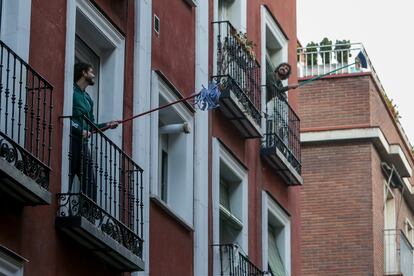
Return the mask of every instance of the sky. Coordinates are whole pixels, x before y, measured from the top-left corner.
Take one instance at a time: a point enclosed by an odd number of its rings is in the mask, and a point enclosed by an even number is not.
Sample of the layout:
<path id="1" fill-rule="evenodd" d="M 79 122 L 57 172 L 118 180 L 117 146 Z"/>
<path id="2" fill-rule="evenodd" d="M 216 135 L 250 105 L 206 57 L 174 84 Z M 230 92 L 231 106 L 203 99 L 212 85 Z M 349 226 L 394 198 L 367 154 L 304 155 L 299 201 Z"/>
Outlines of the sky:
<path id="1" fill-rule="evenodd" d="M 359 43 L 363 44 L 388 97 L 396 104 L 401 117 L 400 122 L 412 145 L 414 145 L 414 122 L 410 121 L 414 118 L 414 86 L 411 82 L 414 78 L 414 0 L 396 0 L 392 1 L 380 0 L 297 0 L 297 37 L 304 47 L 309 41 L 320 42 L 325 36 L 333 41 L 345 39 L 349 40 L 353 43 Z"/>

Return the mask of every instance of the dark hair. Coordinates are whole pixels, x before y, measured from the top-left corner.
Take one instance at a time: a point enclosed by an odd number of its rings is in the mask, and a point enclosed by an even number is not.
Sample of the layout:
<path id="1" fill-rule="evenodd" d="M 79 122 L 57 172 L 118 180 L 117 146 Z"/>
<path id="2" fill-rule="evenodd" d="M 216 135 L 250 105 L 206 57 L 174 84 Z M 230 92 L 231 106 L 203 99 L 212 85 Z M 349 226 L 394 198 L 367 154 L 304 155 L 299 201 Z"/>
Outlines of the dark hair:
<path id="1" fill-rule="evenodd" d="M 285 66 L 289 67 L 288 68 L 288 72 L 284 75 L 287 79 L 290 76 L 291 72 L 291 65 L 288 63 L 284 62 L 280 64 L 279 64 L 275 70 L 274 72 L 277 74 L 280 68 L 280 67 Z"/>
<path id="2" fill-rule="evenodd" d="M 74 82 L 76 82 L 81 78 L 84 71 L 86 72 L 93 67 L 89 64 L 81 62 L 79 62 L 75 64 L 74 69 Z"/>

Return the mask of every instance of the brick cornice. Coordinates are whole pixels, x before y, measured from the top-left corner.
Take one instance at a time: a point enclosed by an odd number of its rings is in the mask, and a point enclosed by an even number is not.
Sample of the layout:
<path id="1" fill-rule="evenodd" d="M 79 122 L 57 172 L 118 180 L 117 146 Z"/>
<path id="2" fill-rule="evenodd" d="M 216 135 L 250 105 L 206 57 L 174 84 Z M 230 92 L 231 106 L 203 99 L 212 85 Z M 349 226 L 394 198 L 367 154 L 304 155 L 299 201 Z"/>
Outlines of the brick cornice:
<path id="1" fill-rule="evenodd" d="M 345 142 L 368 141 L 374 144 L 382 160 L 395 166 L 399 174 L 404 177 L 410 177 L 412 174 L 412 169 L 407 157 L 399 144 L 390 144 L 379 127 L 369 127 L 365 128 L 352 128 L 332 129 L 315 131 L 301 132 L 301 144 L 315 144 L 326 143 Z"/>

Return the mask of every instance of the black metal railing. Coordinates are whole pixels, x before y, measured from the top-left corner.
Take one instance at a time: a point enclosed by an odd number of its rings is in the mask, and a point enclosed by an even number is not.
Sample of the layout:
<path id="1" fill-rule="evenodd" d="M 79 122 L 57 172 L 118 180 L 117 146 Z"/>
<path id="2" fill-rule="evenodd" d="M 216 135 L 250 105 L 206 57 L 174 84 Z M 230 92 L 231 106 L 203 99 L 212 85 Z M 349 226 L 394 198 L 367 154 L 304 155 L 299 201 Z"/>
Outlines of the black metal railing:
<path id="1" fill-rule="evenodd" d="M 253 46 L 247 39 L 245 35 L 239 32 L 233 27 L 229 21 L 212 22 L 216 30 L 217 38 L 217 73 L 213 76 L 213 80 L 220 84 L 222 90 L 231 89 L 243 106 L 246 111 L 253 117 L 256 123 L 260 125 L 261 115 L 260 117 L 261 103 L 260 78 L 260 66 L 256 59 L 253 50 Z"/>
<path id="2" fill-rule="evenodd" d="M 216 245 L 213 245 L 213 247 L 218 247 L 219 251 L 220 263 L 220 276 L 244 276 L 265 275 L 265 272 L 262 271 L 256 266 L 244 255 L 239 251 L 239 246 L 234 244 L 220 244 Z"/>
<path id="3" fill-rule="evenodd" d="M 411 243 L 407 238 L 402 230 L 398 229 L 385 229 L 384 232 L 384 275 L 413 275 L 414 262 L 413 261 L 413 247 Z"/>
<path id="4" fill-rule="evenodd" d="M 285 156 L 288 161 L 299 174 L 301 173 L 301 158 L 300 135 L 300 119 L 289 105 L 285 93 L 279 93 L 273 85 L 267 85 L 266 87 L 268 95 L 276 95 L 266 104 L 266 132 L 263 141 L 262 146 L 266 148 L 276 148 Z"/>
<path id="5" fill-rule="evenodd" d="M 34 180 L 45 189 L 49 189 L 50 158 L 52 147 L 52 95 L 53 87 L 30 66 L 3 42 L 0 40 L 0 156 L 6 160 Z"/>
<path id="6" fill-rule="evenodd" d="M 58 216 L 63 217 L 80 216 L 86 218 L 99 229 L 127 248 L 137 256 L 142 257 L 143 235 L 143 170 L 120 148 L 89 120 L 85 117 L 69 117 L 71 121 L 69 160 L 69 193 L 58 194 L 59 204 Z M 82 135 L 82 130 L 88 131 L 89 135 Z"/>

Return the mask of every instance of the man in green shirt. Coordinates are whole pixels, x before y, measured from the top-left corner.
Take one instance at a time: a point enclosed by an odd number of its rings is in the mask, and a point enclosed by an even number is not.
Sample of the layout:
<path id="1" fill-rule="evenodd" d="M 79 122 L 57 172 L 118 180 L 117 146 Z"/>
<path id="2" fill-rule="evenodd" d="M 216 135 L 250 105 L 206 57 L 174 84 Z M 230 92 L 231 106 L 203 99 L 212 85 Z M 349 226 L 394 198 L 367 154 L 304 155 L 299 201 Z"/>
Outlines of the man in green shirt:
<path id="1" fill-rule="evenodd" d="M 73 104 L 71 127 L 72 131 L 71 132 L 72 137 L 71 142 L 71 158 L 70 181 L 70 188 L 72 185 L 73 179 L 76 174 L 80 180 L 81 192 L 96 201 L 96 193 L 97 189 L 95 176 L 93 172 L 93 161 L 88 144 L 88 139 L 92 134 L 95 127 L 103 131 L 109 129 L 113 129 L 117 127 L 119 123 L 116 121 L 111 121 L 106 123 L 96 124 L 93 112 L 93 101 L 89 95 L 85 90 L 89 85 L 94 85 L 95 81 L 95 77 L 93 69 L 91 65 L 84 63 L 76 63 L 74 69 L 74 81 Z M 85 116 L 90 122 L 84 119 Z"/>

